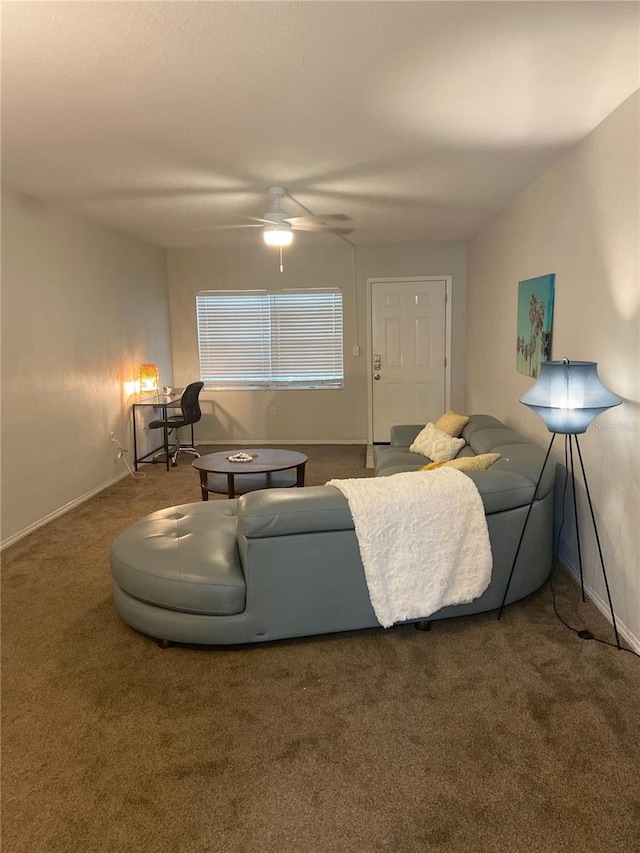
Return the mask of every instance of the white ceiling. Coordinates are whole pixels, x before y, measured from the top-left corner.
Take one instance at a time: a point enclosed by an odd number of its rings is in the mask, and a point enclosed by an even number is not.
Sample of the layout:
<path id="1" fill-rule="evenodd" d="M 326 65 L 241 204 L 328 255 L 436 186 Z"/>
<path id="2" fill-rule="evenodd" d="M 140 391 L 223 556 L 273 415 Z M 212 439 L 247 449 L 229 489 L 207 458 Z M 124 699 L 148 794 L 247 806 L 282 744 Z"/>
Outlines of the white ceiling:
<path id="1" fill-rule="evenodd" d="M 269 209 L 266 187 L 281 183 L 314 214 L 343 213 L 352 218 L 354 244 L 465 240 L 572 145 L 586 135 L 639 86 L 638 2 L 619 2 L 315 2 L 252 2 L 54 2 L 2 2 L 2 178 L 6 185 L 161 246 L 196 246 L 257 239 L 253 229 L 215 230 L 212 226 L 245 223 Z M 306 241 L 337 240 L 334 235 L 297 235 Z M 283 205 L 292 216 L 305 213 L 291 203 Z"/>

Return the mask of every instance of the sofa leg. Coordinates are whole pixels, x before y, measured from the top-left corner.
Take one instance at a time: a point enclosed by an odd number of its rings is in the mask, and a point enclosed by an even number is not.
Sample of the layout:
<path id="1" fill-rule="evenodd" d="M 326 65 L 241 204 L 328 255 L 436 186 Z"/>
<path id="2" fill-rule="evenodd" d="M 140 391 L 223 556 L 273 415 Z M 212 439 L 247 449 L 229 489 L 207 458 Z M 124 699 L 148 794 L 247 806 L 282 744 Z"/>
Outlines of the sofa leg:
<path id="1" fill-rule="evenodd" d="M 165 650 L 171 647 L 172 646 L 172 642 L 166 639 L 157 639 L 157 644 L 159 648 Z"/>
<path id="2" fill-rule="evenodd" d="M 431 622 L 427 620 L 423 620 L 415 623 L 415 629 L 419 631 L 431 631 Z"/>

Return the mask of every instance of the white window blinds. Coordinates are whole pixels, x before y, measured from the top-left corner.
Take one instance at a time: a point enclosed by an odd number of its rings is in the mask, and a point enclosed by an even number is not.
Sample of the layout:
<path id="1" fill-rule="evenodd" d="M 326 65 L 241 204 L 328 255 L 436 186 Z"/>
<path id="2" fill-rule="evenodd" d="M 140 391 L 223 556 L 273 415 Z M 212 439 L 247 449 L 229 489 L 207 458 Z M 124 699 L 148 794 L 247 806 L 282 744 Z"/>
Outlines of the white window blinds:
<path id="1" fill-rule="evenodd" d="M 343 386 L 343 338 L 342 293 L 336 289 L 265 292 L 267 291 L 201 292 L 196 295 L 197 324 L 200 359 L 200 378 L 209 389 L 287 388 L 334 388 Z"/>

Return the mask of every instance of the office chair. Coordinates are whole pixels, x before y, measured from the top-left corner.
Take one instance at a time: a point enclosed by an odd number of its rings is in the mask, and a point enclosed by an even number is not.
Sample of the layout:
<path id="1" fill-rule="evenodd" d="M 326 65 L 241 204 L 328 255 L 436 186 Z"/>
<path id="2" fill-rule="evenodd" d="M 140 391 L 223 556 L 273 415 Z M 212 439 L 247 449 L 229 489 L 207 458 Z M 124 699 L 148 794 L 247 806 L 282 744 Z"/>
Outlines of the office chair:
<path id="1" fill-rule="evenodd" d="M 150 429 L 163 428 L 164 450 L 157 453 L 154 458 L 164 455 L 166 460 L 168 470 L 170 460 L 173 467 L 177 466 L 177 457 L 180 452 L 187 453 L 199 458 L 201 456 L 194 446 L 194 424 L 200 420 L 202 415 L 199 403 L 199 395 L 205 383 L 200 381 L 189 384 L 183 391 L 180 401 L 181 414 L 151 421 L 148 425 Z M 191 444 L 181 444 L 179 433 L 180 427 L 191 425 Z M 175 431 L 175 443 L 170 448 L 169 441 L 169 435 Z"/>

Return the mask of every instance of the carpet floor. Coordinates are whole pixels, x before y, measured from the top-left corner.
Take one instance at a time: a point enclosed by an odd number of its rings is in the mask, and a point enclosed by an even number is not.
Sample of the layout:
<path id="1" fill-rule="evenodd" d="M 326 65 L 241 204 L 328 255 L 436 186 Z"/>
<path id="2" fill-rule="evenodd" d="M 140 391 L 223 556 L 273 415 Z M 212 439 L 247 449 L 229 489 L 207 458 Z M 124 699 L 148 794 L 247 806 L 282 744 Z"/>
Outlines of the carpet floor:
<path id="1" fill-rule="evenodd" d="M 6 549 L 3 555 L 2 630 L 2 843 L 6 853 L 96 853 L 107 851 L 170 853 L 377 853 L 592 853 L 640 851 L 640 660 L 613 648 L 579 639 L 554 616 L 550 585 L 507 609 L 499 624 L 494 613 L 439 622 L 426 634 L 407 626 L 298 639 L 240 648 L 173 647 L 165 651 L 124 624 L 111 606 L 109 544 L 130 523 L 157 508 L 199 500 L 198 478 L 186 459 L 174 470 L 146 465 L 142 480 L 125 479 Z M 331 477 L 366 476 L 364 446 L 298 448 L 308 453 L 307 484 L 322 483 Z M 557 606 L 569 622 L 610 639 L 610 626 L 591 604 L 581 605 L 576 585 L 561 571 L 553 576 Z"/>

